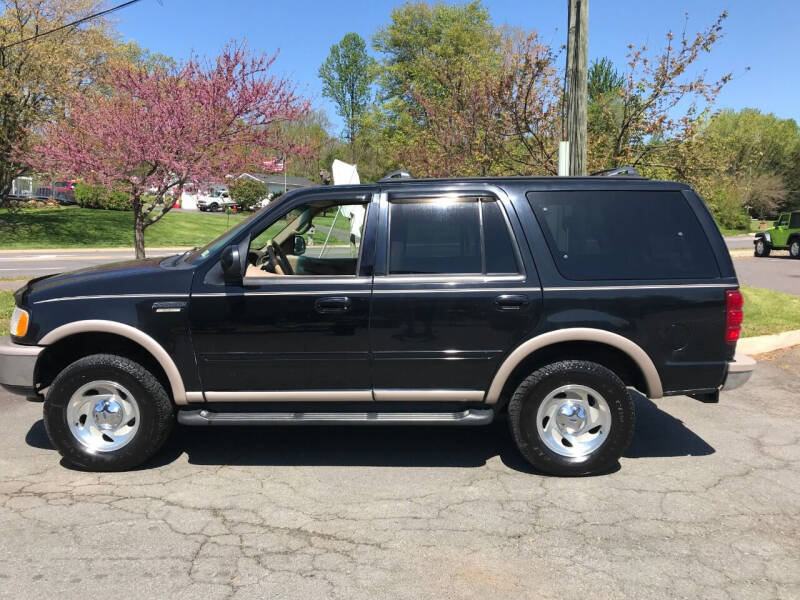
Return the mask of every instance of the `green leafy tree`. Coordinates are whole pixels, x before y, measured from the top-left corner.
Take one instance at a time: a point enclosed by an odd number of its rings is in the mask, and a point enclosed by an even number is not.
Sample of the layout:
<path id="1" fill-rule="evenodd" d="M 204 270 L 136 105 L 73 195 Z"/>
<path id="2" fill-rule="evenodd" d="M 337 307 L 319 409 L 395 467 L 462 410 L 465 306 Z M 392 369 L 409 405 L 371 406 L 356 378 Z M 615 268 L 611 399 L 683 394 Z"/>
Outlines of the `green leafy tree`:
<path id="1" fill-rule="evenodd" d="M 35 138 L 35 133 L 44 124 L 63 117 L 65 100 L 68 95 L 91 86 L 115 52 L 115 44 L 102 20 L 94 20 L 83 26 L 67 28 L 52 34 L 22 43 L 15 43 L 93 13 L 105 3 L 96 0 L 15 0 L 3 2 L 0 17 L 0 119 L 0 205 L 5 203 L 15 178 L 28 172 L 29 168 L 22 157 Z"/>
<path id="2" fill-rule="evenodd" d="M 263 200 L 268 198 L 270 192 L 268 186 L 261 182 L 248 177 L 240 177 L 229 185 L 229 191 L 232 199 L 244 210 L 253 210 Z"/>
<path id="3" fill-rule="evenodd" d="M 590 103 L 599 101 L 608 94 L 618 94 L 625 82 L 623 76 L 618 72 L 609 58 L 604 57 L 592 62 L 588 71 L 588 98 Z"/>
<path id="4" fill-rule="evenodd" d="M 319 70 L 319 76 L 323 83 L 322 94 L 336 102 L 337 112 L 345 121 L 345 134 L 351 148 L 351 159 L 355 161 L 355 144 L 360 119 L 371 102 L 372 95 L 371 88 L 374 78 L 374 60 L 367 54 L 365 41 L 357 33 L 347 33 L 339 43 L 331 47 L 330 54 Z"/>

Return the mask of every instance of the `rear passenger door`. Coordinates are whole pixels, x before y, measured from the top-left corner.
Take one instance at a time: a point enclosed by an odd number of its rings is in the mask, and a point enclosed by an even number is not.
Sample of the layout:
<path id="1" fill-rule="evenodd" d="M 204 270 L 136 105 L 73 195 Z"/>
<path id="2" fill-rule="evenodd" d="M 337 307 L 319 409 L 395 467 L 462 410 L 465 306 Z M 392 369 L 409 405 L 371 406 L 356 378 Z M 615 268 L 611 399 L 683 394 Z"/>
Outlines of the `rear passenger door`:
<path id="1" fill-rule="evenodd" d="M 372 302 L 370 335 L 373 360 L 373 386 L 376 401 L 481 401 L 502 356 L 533 329 L 539 309 L 541 291 L 530 259 L 521 253 L 517 239 L 523 239 L 517 218 L 500 192 L 412 193 L 393 192 L 391 188 L 382 198 Z"/>

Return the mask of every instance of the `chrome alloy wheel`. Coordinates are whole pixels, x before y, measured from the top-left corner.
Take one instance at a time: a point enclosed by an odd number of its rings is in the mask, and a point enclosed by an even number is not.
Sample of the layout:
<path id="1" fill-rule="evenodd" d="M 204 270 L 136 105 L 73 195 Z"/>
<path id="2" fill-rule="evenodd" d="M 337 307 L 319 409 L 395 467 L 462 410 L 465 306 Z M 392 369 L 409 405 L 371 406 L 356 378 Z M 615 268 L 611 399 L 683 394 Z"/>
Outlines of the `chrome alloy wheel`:
<path id="1" fill-rule="evenodd" d="M 537 428 L 539 436 L 549 449 L 560 455 L 572 458 L 586 457 L 598 449 L 608 436 L 611 428 L 612 418 L 608 403 L 599 393 L 590 387 L 574 384 L 569 384 L 557 388 L 548 394 L 541 403 L 537 412 Z"/>
<path id="2" fill-rule="evenodd" d="M 130 392 L 120 384 L 110 381 L 102 380 L 87 383 L 73 393 L 68 403 L 66 417 L 70 431 L 77 440 L 91 451 L 104 452 L 117 450 L 125 446 L 132 440 L 139 428 L 140 417 L 138 404 Z"/>

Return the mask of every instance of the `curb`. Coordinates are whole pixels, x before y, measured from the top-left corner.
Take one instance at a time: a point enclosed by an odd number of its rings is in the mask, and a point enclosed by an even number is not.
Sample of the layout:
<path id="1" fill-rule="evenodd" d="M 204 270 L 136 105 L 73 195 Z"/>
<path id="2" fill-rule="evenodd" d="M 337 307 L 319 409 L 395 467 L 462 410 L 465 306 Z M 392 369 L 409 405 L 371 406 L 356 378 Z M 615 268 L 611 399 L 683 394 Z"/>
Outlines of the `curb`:
<path id="1" fill-rule="evenodd" d="M 800 330 L 792 330 L 770 335 L 766 335 L 743 338 L 739 340 L 736 347 L 737 351 L 748 355 L 761 354 L 798 345 L 800 345 Z"/>

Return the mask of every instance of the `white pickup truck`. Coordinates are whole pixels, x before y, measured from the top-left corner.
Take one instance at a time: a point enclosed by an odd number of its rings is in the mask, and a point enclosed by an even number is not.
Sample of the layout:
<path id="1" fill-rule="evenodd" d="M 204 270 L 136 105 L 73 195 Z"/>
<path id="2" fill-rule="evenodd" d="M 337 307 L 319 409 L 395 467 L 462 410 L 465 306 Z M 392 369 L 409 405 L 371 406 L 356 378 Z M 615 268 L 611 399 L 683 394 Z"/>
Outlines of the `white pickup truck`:
<path id="1" fill-rule="evenodd" d="M 197 206 L 199 210 L 204 212 L 207 211 L 215 212 L 227 208 L 233 208 L 236 204 L 226 189 L 221 191 L 216 191 L 209 195 L 203 196 L 199 196 L 197 202 Z"/>

